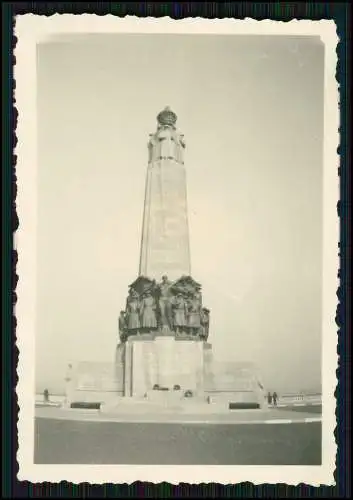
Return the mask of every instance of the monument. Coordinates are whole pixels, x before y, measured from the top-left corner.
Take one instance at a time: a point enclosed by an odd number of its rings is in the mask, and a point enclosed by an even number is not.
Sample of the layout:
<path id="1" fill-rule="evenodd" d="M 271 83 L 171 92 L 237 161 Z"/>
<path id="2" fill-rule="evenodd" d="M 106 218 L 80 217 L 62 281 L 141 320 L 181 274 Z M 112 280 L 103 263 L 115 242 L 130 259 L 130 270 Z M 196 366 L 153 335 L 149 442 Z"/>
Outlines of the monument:
<path id="1" fill-rule="evenodd" d="M 124 361 L 124 396 L 142 396 L 157 388 L 166 391 L 172 391 L 176 386 L 181 394 L 188 392 L 197 395 L 203 394 L 203 374 L 204 344 L 207 340 L 209 329 L 209 310 L 203 307 L 201 285 L 191 277 L 186 181 L 186 174 L 184 164 L 184 154 L 185 146 L 184 137 L 176 128 L 177 115 L 171 110 L 166 108 L 157 115 L 157 129 L 150 137 L 148 145 L 148 161 L 143 218 L 139 275 L 135 281 L 130 285 L 125 309 L 120 315 L 120 341 L 125 344 Z"/>
<path id="2" fill-rule="evenodd" d="M 212 347 L 208 342 L 210 323 L 210 311 L 203 303 L 201 285 L 191 275 L 186 178 L 184 159 L 185 144 L 184 137 L 176 127 L 177 115 L 167 107 L 158 114 L 156 131 L 150 135 L 148 146 L 148 161 L 146 181 L 139 269 L 138 275 L 128 288 L 126 302 L 119 315 L 119 341 L 116 351 L 115 363 L 102 366 L 92 363 L 82 363 L 77 367 L 75 399 L 106 403 L 119 399 L 174 402 L 188 398 L 205 403 L 217 400 L 237 399 L 244 402 L 244 392 L 248 392 L 247 400 L 264 400 L 252 384 L 232 390 L 231 382 L 222 383 L 222 373 L 213 371 Z"/>

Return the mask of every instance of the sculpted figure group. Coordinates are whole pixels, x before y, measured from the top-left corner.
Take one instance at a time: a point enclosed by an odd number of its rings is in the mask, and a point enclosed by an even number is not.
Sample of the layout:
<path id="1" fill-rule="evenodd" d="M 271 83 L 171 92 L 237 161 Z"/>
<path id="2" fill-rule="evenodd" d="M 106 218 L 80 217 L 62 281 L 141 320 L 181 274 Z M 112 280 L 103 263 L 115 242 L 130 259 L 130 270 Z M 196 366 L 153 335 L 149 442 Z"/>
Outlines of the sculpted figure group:
<path id="1" fill-rule="evenodd" d="M 199 338 L 207 341 L 209 330 L 209 309 L 202 307 L 202 300 L 201 287 L 189 277 L 183 277 L 172 284 L 166 275 L 159 284 L 146 278 L 139 278 L 130 288 L 125 310 L 120 312 L 119 323 L 119 332 L 121 341 L 124 342 L 129 336 L 144 333 L 153 333 L 168 334 L 172 333 L 177 337 Z"/>

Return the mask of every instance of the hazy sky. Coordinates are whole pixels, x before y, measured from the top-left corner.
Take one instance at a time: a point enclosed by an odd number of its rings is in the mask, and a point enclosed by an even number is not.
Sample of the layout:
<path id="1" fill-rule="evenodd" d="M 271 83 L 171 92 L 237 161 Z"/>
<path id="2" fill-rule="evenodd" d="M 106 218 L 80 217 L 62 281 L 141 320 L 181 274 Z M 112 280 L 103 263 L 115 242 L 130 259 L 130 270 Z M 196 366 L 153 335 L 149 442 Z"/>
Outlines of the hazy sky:
<path id="1" fill-rule="evenodd" d="M 177 126 L 185 136 L 192 276 L 203 285 L 204 302 L 211 310 L 211 340 L 218 359 L 253 361 L 258 365 L 266 387 L 280 391 L 320 388 L 321 352 L 321 282 L 323 98 L 323 66 L 324 46 L 318 39 L 277 36 L 135 35 L 70 36 L 61 41 L 38 46 L 39 193 L 38 198 L 38 313 L 36 343 L 37 391 L 47 386 L 51 392 L 63 390 L 66 363 L 82 360 L 113 361 L 118 334 L 118 316 L 125 303 L 128 286 L 137 277 L 138 271 L 147 157 L 148 134 L 155 131 L 157 113 L 169 104 L 178 116 Z"/>

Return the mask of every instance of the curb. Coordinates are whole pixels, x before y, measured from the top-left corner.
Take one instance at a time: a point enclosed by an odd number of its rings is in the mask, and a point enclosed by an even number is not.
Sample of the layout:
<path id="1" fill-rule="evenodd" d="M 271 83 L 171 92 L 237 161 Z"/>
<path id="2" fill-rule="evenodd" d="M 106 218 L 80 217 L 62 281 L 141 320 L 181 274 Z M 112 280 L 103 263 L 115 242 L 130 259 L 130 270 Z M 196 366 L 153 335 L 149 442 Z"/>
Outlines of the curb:
<path id="1" fill-rule="evenodd" d="M 83 414 L 81 413 L 82 418 L 73 418 L 73 415 L 59 416 L 36 416 L 35 419 L 67 420 L 74 422 L 108 423 L 150 424 L 172 424 L 203 425 L 274 425 L 315 423 L 322 422 L 322 417 L 309 417 L 301 419 L 294 419 L 246 420 L 238 421 L 230 419 L 218 420 L 213 420 L 201 419 L 196 420 L 187 418 L 183 419 L 178 418 L 170 419 L 138 419 L 124 418 L 119 418 L 118 416 L 106 417 L 98 417 L 97 413 L 94 415 L 87 413 Z"/>
<path id="2" fill-rule="evenodd" d="M 320 417 L 315 418 L 315 417 L 306 418 L 298 420 L 288 419 L 276 419 L 263 421 L 263 423 L 268 424 L 284 424 L 307 423 L 322 422 L 322 418 Z"/>

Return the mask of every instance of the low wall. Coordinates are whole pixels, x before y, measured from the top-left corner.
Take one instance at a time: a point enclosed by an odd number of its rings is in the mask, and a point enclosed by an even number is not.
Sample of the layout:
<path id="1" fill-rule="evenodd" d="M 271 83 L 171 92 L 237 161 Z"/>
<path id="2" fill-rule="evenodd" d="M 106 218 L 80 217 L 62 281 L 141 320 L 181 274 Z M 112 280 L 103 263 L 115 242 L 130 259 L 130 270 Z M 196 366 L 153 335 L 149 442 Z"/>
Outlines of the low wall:
<path id="1" fill-rule="evenodd" d="M 205 391 L 206 400 L 211 404 L 223 404 L 228 406 L 230 403 L 247 404 L 258 404 L 262 408 L 267 407 L 267 403 L 261 396 L 259 393 L 249 390 L 251 391 Z"/>
<path id="2" fill-rule="evenodd" d="M 99 390 L 95 391 L 87 390 L 75 390 L 72 395 L 72 402 L 93 403 L 98 403 L 96 402 L 104 403 L 108 402 L 113 398 L 119 396 L 123 396 L 123 391 L 109 391 Z"/>
<path id="3" fill-rule="evenodd" d="M 316 404 L 318 405 L 322 404 L 322 395 L 320 394 L 301 395 L 297 394 L 287 394 L 283 395 L 279 395 L 278 404 L 280 405 L 303 404 Z M 229 393 L 217 391 L 205 391 L 205 398 L 209 397 L 214 400 L 223 400 L 221 401 L 231 400 L 234 392 L 229 392 Z M 60 406 L 65 400 L 65 395 L 49 395 L 49 401 L 49 405 L 56 406 Z M 36 394 L 35 399 L 36 405 L 48 405 L 44 400 L 43 394 Z M 89 396 L 88 393 L 86 400 L 94 401 L 96 398 L 95 394 L 92 391 Z M 122 397 L 122 393 L 116 393 L 116 395 Z M 267 403 L 267 396 L 266 401 Z"/>

